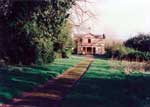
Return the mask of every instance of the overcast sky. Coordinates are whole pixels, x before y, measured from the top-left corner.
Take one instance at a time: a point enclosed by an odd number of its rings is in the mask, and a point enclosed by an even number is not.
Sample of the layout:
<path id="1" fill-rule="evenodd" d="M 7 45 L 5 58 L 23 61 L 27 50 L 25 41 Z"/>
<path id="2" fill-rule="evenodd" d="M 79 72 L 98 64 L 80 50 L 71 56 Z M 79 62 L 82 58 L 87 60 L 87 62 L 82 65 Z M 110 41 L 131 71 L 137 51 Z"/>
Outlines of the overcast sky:
<path id="1" fill-rule="evenodd" d="M 96 16 L 92 18 L 82 25 L 80 29 L 77 31 L 86 32 L 90 32 L 98 34 L 100 34 L 104 33 L 110 37 L 116 38 L 119 39 L 126 39 L 140 32 L 146 32 L 146 33 L 150 32 L 150 0 L 90 0 L 92 3 L 89 4 L 84 7 L 85 8 L 88 10 L 92 11 Z"/>

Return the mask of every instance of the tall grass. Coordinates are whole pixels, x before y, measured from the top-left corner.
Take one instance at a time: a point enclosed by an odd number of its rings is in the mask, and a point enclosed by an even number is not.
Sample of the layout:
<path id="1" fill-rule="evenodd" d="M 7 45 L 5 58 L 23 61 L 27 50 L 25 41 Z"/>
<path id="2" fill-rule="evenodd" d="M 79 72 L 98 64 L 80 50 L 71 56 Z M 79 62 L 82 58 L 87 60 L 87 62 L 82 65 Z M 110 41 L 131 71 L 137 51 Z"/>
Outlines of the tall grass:
<path id="1" fill-rule="evenodd" d="M 149 61 L 147 62 L 142 62 L 128 61 L 120 61 L 113 60 L 109 61 L 109 64 L 112 69 L 122 69 L 123 70 L 125 74 L 129 74 L 135 72 L 139 72 L 143 73 L 150 72 L 150 62 Z"/>

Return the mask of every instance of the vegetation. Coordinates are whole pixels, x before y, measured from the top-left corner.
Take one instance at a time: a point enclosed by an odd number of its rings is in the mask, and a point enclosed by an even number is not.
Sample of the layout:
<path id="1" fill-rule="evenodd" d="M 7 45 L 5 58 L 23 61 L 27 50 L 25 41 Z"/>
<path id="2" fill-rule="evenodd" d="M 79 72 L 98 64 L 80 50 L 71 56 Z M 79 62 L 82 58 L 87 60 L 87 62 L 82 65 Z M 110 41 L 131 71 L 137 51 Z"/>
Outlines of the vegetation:
<path id="1" fill-rule="evenodd" d="M 140 61 L 150 61 L 150 52 L 146 52 L 137 51 L 129 53 L 126 57 L 127 57 L 127 58 L 132 60 L 133 62 L 133 60 Z"/>
<path id="2" fill-rule="evenodd" d="M 69 44 L 71 37 L 69 37 L 70 28 L 66 28 L 68 27 L 67 23 L 67 19 L 69 16 L 68 11 L 72 6 L 75 2 L 72 0 L 42 0 L 37 1 L 33 0 L 25 0 L 21 1 L 15 0 L 1 0 L 0 3 L 1 4 L 0 9 L 0 42 L 0 59 L 4 60 L 6 63 L 15 64 L 42 64 L 51 62 L 55 59 L 54 53 L 57 52 L 63 53 L 64 52 L 63 48 L 65 47 L 61 45 L 65 45 L 66 48 L 68 48 L 66 42 Z M 59 38 L 63 38 L 65 37 L 64 41 L 59 42 Z"/>
<path id="3" fill-rule="evenodd" d="M 106 49 L 106 53 L 107 57 L 121 60 L 136 61 L 149 61 L 150 59 L 150 52 L 143 52 L 135 50 L 132 48 L 125 47 L 124 45 L 117 45 L 119 44 L 115 45 Z"/>
<path id="4" fill-rule="evenodd" d="M 15 96 L 19 95 L 24 91 L 31 91 L 33 87 L 37 87 L 36 86 L 45 82 L 49 79 L 54 77 L 63 72 L 67 69 L 73 66 L 78 63 L 79 63 L 80 60 L 82 60 L 82 58 L 76 57 L 72 57 L 68 59 L 56 59 L 53 63 L 39 66 L 22 66 L 24 67 L 16 66 L 10 66 L 6 68 L 7 67 L 1 67 L 0 70 L 0 103 L 6 102 L 11 99 Z"/>
<path id="5" fill-rule="evenodd" d="M 149 102 L 150 94 L 149 92 L 150 88 L 148 81 L 150 80 L 150 74 L 148 73 L 141 73 L 136 70 L 131 73 L 127 75 L 124 71 L 124 66 L 123 68 L 122 63 L 123 62 L 117 61 L 112 62 L 108 60 L 102 60 L 98 59 L 93 62 L 91 66 L 86 73 L 81 79 L 74 87 L 69 94 L 64 99 L 62 103 L 62 107 L 101 107 L 99 106 L 106 107 L 145 107 L 149 106 Z M 113 68 L 117 66 L 122 66 L 121 68 Z"/>
<path id="6" fill-rule="evenodd" d="M 121 60 L 138 61 L 149 61 L 150 59 L 150 49 L 149 51 L 150 45 L 150 36 L 148 35 L 143 34 L 139 34 L 138 36 L 131 38 L 124 42 L 126 43 L 123 44 L 117 43 L 113 45 L 107 46 L 106 49 L 106 53 L 107 57 L 112 58 L 118 59 Z"/>
<path id="7" fill-rule="evenodd" d="M 140 34 L 135 37 L 133 37 L 129 39 L 125 42 L 125 46 L 128 47 L 132 48 L 136 50 L 138 50 L 144 52 L 150 52 L 150 34 Z"/>
<path id="8" fill-rule="evenodd" d="M 55 47 L 57 51 L 55 54 L 56 56 L 55 55 L 56 59 L 58 57 L 60 57 L 64 58 L 70 56 L 71 52 L 72 54 L 72 49 L 74 46 L 74 41 L 72 40 L 71 33 L 72 26 L 69 21 L 63 25 L 61 29 L 60 34 L 58 36 L 58 41 L 56 41 L 60 44 L 59 45 Z"/>
<path id="9" fill-rule="evenodd" d="M 111 68 L 112 69 L 116 69 L 123 70 L 126 75 L 127 73 L 127 75 L 134 72 L 149 73 L 150 69 L 150 63 L 148 62 L 136 62 L 122 61 L 118 61 L 112 60 L 108 62 Z"/>
<path id="10" fill-rule="evenodd" d="M 125 46 L 119 44 L 115 44 L 117 45 L 114 45 L 106 49 L 107 55 L 109 57 L 117 58 L 121 58 L 125 55 L 126 55 L 131 52 L 134 52 L 135 50 L 130 48 L 126 48 Z"/>

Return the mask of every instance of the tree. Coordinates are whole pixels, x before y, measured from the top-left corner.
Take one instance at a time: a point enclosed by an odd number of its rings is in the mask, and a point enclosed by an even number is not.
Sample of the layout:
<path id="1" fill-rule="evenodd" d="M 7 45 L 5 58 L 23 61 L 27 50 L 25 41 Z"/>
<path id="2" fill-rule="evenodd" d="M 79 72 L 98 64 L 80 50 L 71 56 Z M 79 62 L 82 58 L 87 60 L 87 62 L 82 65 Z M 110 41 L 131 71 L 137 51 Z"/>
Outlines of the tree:
<path id="1" fill-rule="evenodd" d="M 66 20 L 69 16 L 68 11 L 72 6 L 74 2 L 73 0 L 50 0 L 36 1 L 36 2 L 33 0 L 29 1 L 25 1 L 4 0 L 0 1 L 1 4 L 0 11 L 4 11 L 4 14 L 0 14 L 1 19 L 0 20 L 0 31 L 1 29 L 0 38 L 1 43 L 0 46 L 1 48 L 0 53 L 0 57 L 4 59 L 4 57 L 8 59 L 10 63 L 18 64 L 19 63 L 25 64 L 36 63 L 46 63 L 50 62 L 54 59 L 53 55 L 55 50 L 55 46 L 58 42 L 58 36 L 61 32 L 62 27 L 66 22 Z"/>
<path id="2" fill-rule="evenodd" d="M 72 51 L 73 46 L 74 48 L 74 43 L 72 39 L 72 34 L 71 36 L 72 32 L 72 24 L 68 21 L 65 23 L 64 24 L 61 29 L 60 34 L 59 33 L 58 38 L 59 48 L 57 47 L 59 49 L 59 53 L 60 52 L 62 57 L 68 57 L 70 53 L 71 55 Z"/>
<path id="3" fill-rule="evenodd" d="M 129 39 L 124 43 L 126 47 L 135 48 L 133 49 L 146 52 L 150 52 L 150 34 L 141 34 L 143 33 L 139 34 L 136 36 Z"/>

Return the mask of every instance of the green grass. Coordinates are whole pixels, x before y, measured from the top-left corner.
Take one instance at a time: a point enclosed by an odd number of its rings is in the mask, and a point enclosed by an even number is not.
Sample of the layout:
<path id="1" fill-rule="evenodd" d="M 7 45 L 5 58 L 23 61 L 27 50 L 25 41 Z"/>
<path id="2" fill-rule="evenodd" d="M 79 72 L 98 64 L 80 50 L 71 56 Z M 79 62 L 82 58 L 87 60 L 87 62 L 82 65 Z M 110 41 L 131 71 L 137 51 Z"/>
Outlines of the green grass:
<path id="1" fill-rule="evenodd" d="M 71 67 L 80 62 L 80 60 L 84 60 L 82 58 L 76 57 L 72 57 L 68 59 L 56 59 L 53 63 L 45 65 L 37 66 L 26 66 L 22 67 L 12 66 L 5 68 L 0 68 L 0 103 L 4 103 L 11 99 L 15 96 L 17 96 L 21 93 L 25 91 L 29 91 L 33 89 L 33 87 L 37 87 L 36 86 L 45 82 L 49 79 L 54 77 L 60 74 L 66 70 L 67 69 Z"/>
<path id="2" fill-rule="evenodd" d="M 122 67 L 119 68 L 121 69 L 114 69 L 115 67 L 112 69 L 109 64 L 111 62 L 108 60 L 104 60 L 96 59 L 92 64 L 88 71 L 87 72 L 77 84 L 73 87 L 71 91 L 64 99 L 62 103 L 62 107 L 150 107 L 150 74 L 144 74 L 136 72 L 130 73 L 132 74 L 126 75 L 123 71 Z M 116 65 L 120 64 L 116 61 Z"/>

